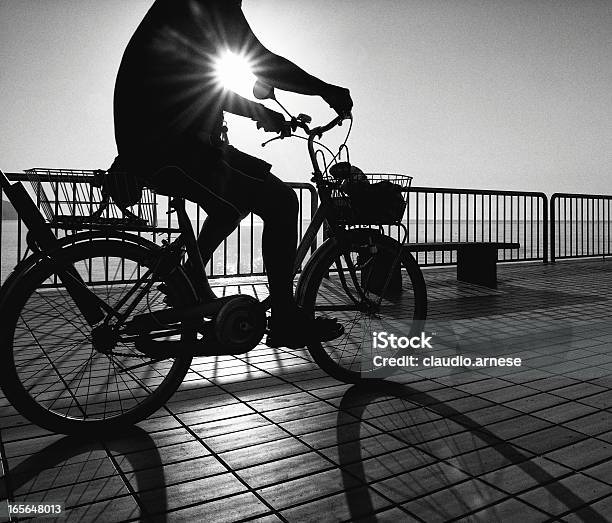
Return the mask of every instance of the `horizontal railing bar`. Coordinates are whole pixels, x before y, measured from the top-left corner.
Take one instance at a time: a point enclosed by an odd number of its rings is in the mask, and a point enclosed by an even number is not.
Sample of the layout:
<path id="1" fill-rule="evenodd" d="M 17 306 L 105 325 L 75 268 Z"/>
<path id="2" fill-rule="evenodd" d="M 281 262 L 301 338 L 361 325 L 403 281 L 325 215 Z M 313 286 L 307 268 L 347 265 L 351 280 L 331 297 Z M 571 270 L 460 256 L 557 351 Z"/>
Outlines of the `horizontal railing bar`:
<path id="1" fill-rule="evenodd" d="M 608 200 L 612 200 L 612 195 L 589 194 L 583 193 L 555 193 L 551 196 L 551 200 L 554 199 L 564 198 L 569 199 L 587 199 Z"/>
<path id="2" fill-rule="evenodd" d="M 477 189 L 444 188 L 436 187 L 428 187 L 414 186 L 416 187 L 403 188 L 403 192 L 424 192 L 442 194 L 456 194 L 469 195 L 473 194 L 482 195 L 497 195 L 539 197 L 543 197 L 547 199 L 547 195 L 543 192 L 531 191 L 521 191 L 499 190 Z"/>

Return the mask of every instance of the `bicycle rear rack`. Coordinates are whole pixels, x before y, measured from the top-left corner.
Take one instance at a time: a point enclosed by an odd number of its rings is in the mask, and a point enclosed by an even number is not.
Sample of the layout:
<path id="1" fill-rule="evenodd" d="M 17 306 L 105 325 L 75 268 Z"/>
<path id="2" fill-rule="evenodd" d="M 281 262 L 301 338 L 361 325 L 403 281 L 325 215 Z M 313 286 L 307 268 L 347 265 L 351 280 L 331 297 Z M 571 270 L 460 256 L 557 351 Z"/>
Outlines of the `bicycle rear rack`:
<path id="1" fill-rule="evenodd" d="M 53 253 L 58 250 L 59 246 L 58 240 L 21 182 L 11 183 L 0 169 L 0 185 L 27 228 L 28 232 L 26 238 L 29 247 L 35 252 L 41 252 L 53 258 Z M 79 274 L 73 266 L 66 267 L 62 262 L 56 264 L 58 276 L 62 282 L 89 324 L 93 325 L 104 319 L 104 314 L 95 300 Z"/>

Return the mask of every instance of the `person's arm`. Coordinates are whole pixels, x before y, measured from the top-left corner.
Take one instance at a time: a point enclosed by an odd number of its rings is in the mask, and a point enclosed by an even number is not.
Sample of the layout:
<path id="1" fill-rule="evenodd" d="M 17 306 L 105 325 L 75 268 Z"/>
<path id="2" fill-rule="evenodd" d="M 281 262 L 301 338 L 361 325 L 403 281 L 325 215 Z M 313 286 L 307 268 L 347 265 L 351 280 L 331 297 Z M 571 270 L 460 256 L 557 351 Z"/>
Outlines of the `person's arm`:
<path id="1" fill-rule="evenodd" d="M 237 115 L 249 118 L 257 121 L 265 116 L 264 115 L 269 109 L 258 103 L 247 99 L 232 91 L 229 90 L 224 93 L 223 108 L 227 111 Z"/>
<path id="2" fill-rule="evenodd" d="M 254 34 L 243 13 L 239 2 L 227 2 L 227 30 L 228 44 L 233 51 L 237 53 L 245 52 L 253 62 L 253 72 L 256 77 L 272 87 L 305 95 L 320 95 L 339 113 L 349 113 L 352 107 L 352 101 L 348 90 L 325 82 L 308 73 L 287 59 L 272 52 L 265 47 Z"/>
<path id="3" fill-rule="evenodd" d="M 325 92 L 330 85 L 311 75 L 287 59 L 268 50 L 259 40 L 253 32 L 240 7 L 240 2 L 228 0 L 226 6 L 227 42 L 233 52 L 246 54 L 253 63 L 253 73 L 261 80 L 272 87 L 305 95 L 319 95 Z"/>

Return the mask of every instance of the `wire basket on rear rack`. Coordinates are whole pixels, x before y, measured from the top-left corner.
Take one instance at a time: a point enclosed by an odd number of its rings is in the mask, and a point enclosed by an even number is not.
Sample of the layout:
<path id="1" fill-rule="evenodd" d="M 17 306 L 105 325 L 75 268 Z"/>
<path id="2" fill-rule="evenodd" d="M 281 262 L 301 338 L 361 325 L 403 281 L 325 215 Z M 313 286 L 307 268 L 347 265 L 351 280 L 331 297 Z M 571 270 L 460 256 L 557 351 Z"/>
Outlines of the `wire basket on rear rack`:
<path id="1" fill-rule="evenodd" d="M 405 211 L 407 195 L 406 190 L 411 186 L 412 176 L 398 174 L 364 173 L 352 166 L 349 173 L 341 177 L 327 174 L 326 179 L 331 190 L 331 198 L 337 222 L 347 225 L 389 225 L 401 223 Z"/>
<path id="2" fill-rule="evenodd" d="M 138 202 L 132 205 L 122 205 L 112 200 L 108 185 L 108 172 L 101 170 L 85 170 L 63 169 L 34 168 L 25 171 L 34 192 L 35 201 L 52 227 L 71 230 L 91 229 L 151 230 L 157 226 L 157 207 L 155 194 L 150 189 L 138 187 L 143 192 Z"/>

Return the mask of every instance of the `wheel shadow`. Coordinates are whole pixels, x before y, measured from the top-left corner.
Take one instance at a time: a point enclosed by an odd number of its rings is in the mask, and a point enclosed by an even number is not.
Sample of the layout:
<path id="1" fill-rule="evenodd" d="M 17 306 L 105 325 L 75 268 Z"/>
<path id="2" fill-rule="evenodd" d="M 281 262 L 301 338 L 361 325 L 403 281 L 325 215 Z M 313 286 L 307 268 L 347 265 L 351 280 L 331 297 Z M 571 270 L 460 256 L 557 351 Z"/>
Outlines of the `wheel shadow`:
<path id="1" fill-rule="evenodd" d="M 40 450 L 6 472 L 4 477 L 5 491 L 0 491 L 0 501 L 12 499 L 15 492 L 37 478 L 44 471 L 58 468 L 61 475 L 61 467 L 67 462 L 84 454 L 100 451 L 106 452 L 106 459 L 110 461 L 118 473 L 117 459 L 126 460 L 130 465 L 130 478 L 131 491 L 140 509 L 139 520 L 150 520 L 150 515 L 155 514 L 155 521 L 166 521 L 167 499 L 166 490 L 159 485 L 165 485 L 164 471 L 160 454 L 153 439 L 146 431 L 138 427 L 133 427 L 111 439 L 97 440 L 80 438 L 75 436 L 67 436 Z M 145 459 L 142 452 L 125 453 L 126 441 L 130 447 L 146 449 Z M 146 507 L 140 495 L 135 493 L 147 491 L 156 489 L 155 496 L 146 496 Z M 125 472 L 120 472 L 122 479 L 126 481 Z M 121 471 L 125 470 L 125 465 L 121 464 Z"/>
<path id="2" fill-rule="evenodd" d="M 479 439 L 497 452 L 510 463 L 504 466 L 515 465 L 545 488 L 550 495 L 566 506 L 580 508 L 580 514 L 573 515 L 586 522 L 600 522 L 605 523 L 607 519 L 591 507 L 577 494 L 557 481 L 557 478 L 531 460 L 535 457 L 524 452 L 511 443 L 501 440 L 483 426 L 466 415 L 442 403 L 432 396 L 399 383 L 373 381 L 366 384 L 353 386 L 344 393 L 339 408 L 337 422 L 337 434 L 339 462 L 342 473 L 343 485 L 351 520 L 370 521 L 377 521 L 372 495 L 365 469 L 360 437 L 361 427 L 366 409 L 373 403 L 382 398 L 394 398 L 424 407 L 444 418 L 452 417 L 452 421 L 466 428 L 474 437 Z M 458 517 L 446 514 L 443 507 L 428 507 L 435 511 L 441 521 Z M 355 487 L 355 477 L 359 480 L 361 486 Z M 404 502 L 410 501 L 409 493 Z M 462 499 L 456 499 L 460 503 L 465 503 Z M 354 422 L 355 417 L 359 419 L 359 423 Z"/>

